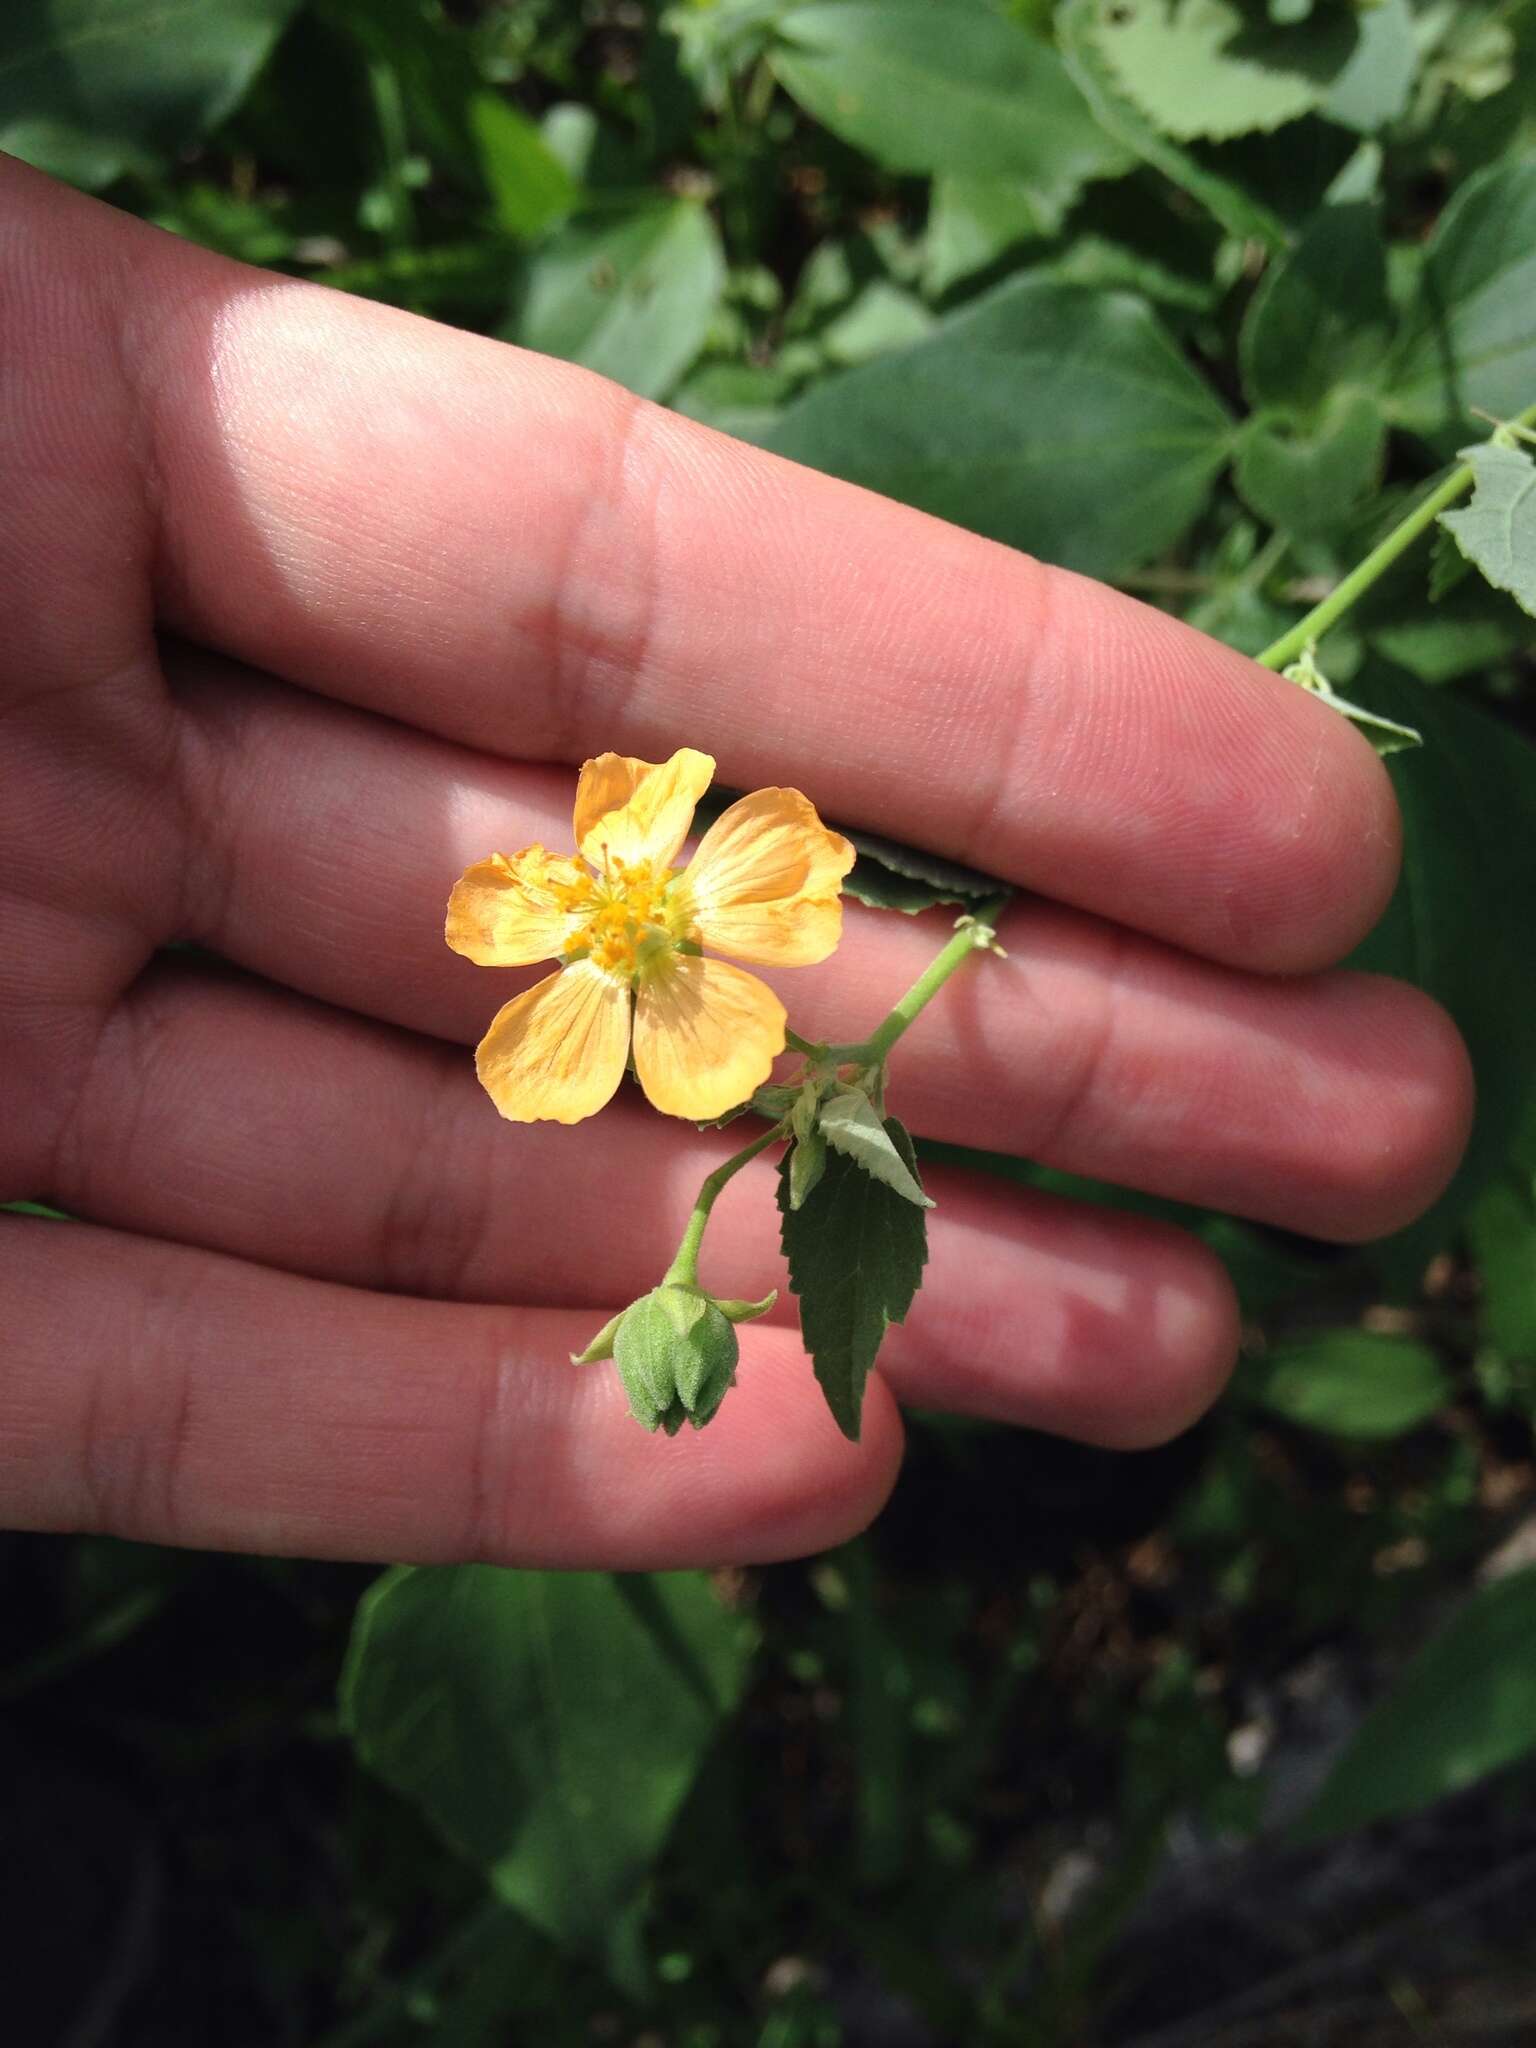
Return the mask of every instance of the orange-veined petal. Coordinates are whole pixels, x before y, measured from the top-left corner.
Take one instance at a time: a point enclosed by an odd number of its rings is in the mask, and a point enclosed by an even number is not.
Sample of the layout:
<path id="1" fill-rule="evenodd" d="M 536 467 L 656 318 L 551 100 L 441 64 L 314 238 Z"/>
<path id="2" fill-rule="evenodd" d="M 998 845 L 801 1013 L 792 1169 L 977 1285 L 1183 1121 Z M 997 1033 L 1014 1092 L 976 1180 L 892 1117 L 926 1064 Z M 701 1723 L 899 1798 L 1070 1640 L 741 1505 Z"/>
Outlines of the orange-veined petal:
<path id="1" fill-rule="evenodd" d="M 659 871 L 671 865 L 689 830 L 695 806 L 712 779 L 715 766 L 712 756 L 684 747 L 662 765 L 607 752 L 585 763 L 581 771 L 574 813 L 575 842 L 584 858 L 598 869 L 615 859 L 629 866 L 648 861 Z"/>
<path id="2" fill-rule="evenodd" d="M 624 1073 L 630 1039 L 631 1009 L 629 988 L 585 960 L 544 979 L 500 1009 L 475 1054 L 478 1075 L 502 1116 L 516 1122 L 550 1120 L 571 1125 L 599 1111 L 616 1091 Z"/>
<path id="3" fill-rule="evenodd" d="M 537 844 L 511 857 L 497 853 L 471 866 L 453 888 L 448 907 L 445 936 L 451 948 L 484 966 L 516 966 L 557 957 L 591 913 L 581 906 L 592 898 L 592 877 L 572 858 L 553 855 Z"/>
<path id="4" fill-rule="evenodd" d="M 705 834 L 685 874 L 692 916 L 700 941 L 740 958 L 767 964 L 806 965 L 826 959 L 835 948 L 841 935 L 840 884 L 857 857 L 851 842 L 825 828 L 810 800 L 794 789 L 768 787 L 730 804 Z"/>
<path id="5" fill-rule="evenodd" d="M 637 1075 L 651 1104 L 666 1113 L 699 1120 L 717 1116 L 747 1099 L 769 1076 L 774 1058 L 785 1048 L 786 1012 L 775 994 L 760 979 L 719 960 L 674 954 L 660 963 L 635 996 L 634 1055 Z"/>

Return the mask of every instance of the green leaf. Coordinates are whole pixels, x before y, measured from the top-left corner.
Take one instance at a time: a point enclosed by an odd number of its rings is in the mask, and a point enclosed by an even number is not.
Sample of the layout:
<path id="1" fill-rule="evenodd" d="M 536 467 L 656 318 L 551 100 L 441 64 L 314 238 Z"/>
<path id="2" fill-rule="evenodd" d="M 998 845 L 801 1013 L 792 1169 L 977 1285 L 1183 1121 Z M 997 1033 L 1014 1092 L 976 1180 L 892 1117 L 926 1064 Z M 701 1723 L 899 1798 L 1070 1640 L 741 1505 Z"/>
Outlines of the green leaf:
<path id="1" fill-rule="evenodd" d="M 1225 138 L 1274 129 L 1319 107 L 1352 55 L 1358 34 L 1353 11 L 1342 7 L 1316 7 L 1305 22 L 1279 28 L 1257 19 L 1229 0 L 1097 0 L 1092 30 L 1098 50 L 1121 89 L 1158 128 L 1178 141 Z"/>
<path id="2" fill-rule="evenodd" d="M 1099 0 L 1067 0 L 1057 11 L 1056 23 L 1063 61 L 1103 129 L 1197 201 L 1230 234 L 1242 240 L 1255 239 L 1271 250 L 1282 250 L 1290 239 L 1285 225 L 1274 212 L 1235 181 L 1216 172 L 1161 132 L 1121 87 L 1095 40 Z"/>
<path id="3" fill-rule="evenodd" d="M 1380 143 L 1370 139 L 1363 139 L 1328 183 L 1321 201 L 1323 205 L 1347 205 L 1379 201 L 1385 153 Z"/>
<path id="4" fill-rule="evenodd" d="M 672 393 L 669 403 L 675 411 L 739 438 L 757 442 L 771 431 L 787 398 L 795 388 L 796 380 L 770 365 L 710 361 L 701 365 Z"/>
<path id="5" fill-rule="evenodd" d="M 881 491 L 1007 543 L 1092 573 L 1109 576 L 1145 562 L 1175 540 L 1197 515 L 1232 443 L 1228 415 L 1140 300 L 1121 294 L 1096 294 L 1025 275 L 943 321 L 928 340 L 823 384 L 788 409 L 766 440 L 775 451 Z"/>
<path id="6" fill-rule="evenodd" d="M 1366 1718 L 1300 1824 L 1300 1837 L 1308 1840 L 1362 1826 L 1386 1816 L 1416 1811 L 1473 1783 L 1536 1749 L 1536 1569 L 1515 1572 L 1475 1592 L 1447 1626 L 1424 1647 L 1386 1698 Z"/>
<path id="7" fill-rule="evenodd" d="M 860 287 L 878 273 L 873 245 L 864 239 L 831 237 L 818 242 L 807 257 L 796 279 L 792 298 L 784 314 L 785 337 L 801 337 L 823 326 L 828 318 L 851 301 Z"/>
<path id="8" fill-rule="evenodd" d="M 1369 643 L 1390 661 L 1421 681 L 1435 686 L 1467 676 L 1484 676 L 1521 650 L 1528 641 L 1521 614 L 1510 604 L 1517 626 L 1502 617 L 1479 616 L 1467 605 L 1427 607 L 1372 628 Z"/>
<path id="9" fill-rule="evenodd" d="M 145 168 L 195 140 L 223 119 L 239 102 L 297 5 L 293 0 L 72 0 L 10 0 L 0 12 L 0 149 L 89 188 L 105 184 L 129 167 Z"/>
<path id="10" fill-rule="evenodd" d="M 1535 38 L 1529 5 L 1503 6 L 1496 0 L 1492 6 L 1435 7 L 1422 20 L 1428 58 L 1414 126 L 1450 111 L 1444 103 L 1453 94 L 1475 103 L 1500 95 L 1517 76 Z M 1511 141 L 1510 127 L 1519 128 L 1518 108 L 1507 106 L 1502 121 L 1497 113 L 1483 117 L 1479 140 L 1486 148 L 1479 161 L 1487 162 Z M 1472 110 L 1460 107 L 1454 111 L 1464 123 Z M 1447 137 L 1444 125 L 1435 140 Z"/>
<path id="11" fill-rule="evenodd" d="M 772 63 L 784 88 L 824 125 L 892 170 L 1009 179 L 1022 186 L 1045 219 L 1055 226 L 1087 180 L 1121 173 L 1125 155 L 1095 122 L 1055 54 L 1044 42 L 975 0 L 847 0 L 793 7 L 781 17 Z"/>
<path id="12" fill-rule="evenodd" d="M 1305 541 L 1327 533 L 1351 517 L 1360 504 L 1379 484 L 1383 467 L 1386 427 L 1378 403 L 1368 392 L 1343 390 L 1311 433 L 1273 425 L 1267 416 L 1257 416 L 1244 430 L 1234 471 L 1236 485 L 1247 504 L 1266 522 Z"/>
<path id="13" fill-rule="evenodd" d="M 599 147 L 600 125 L 597 114 L 592 107 L 573 101 L 558 101 L 545 111 L 539 124 L 540 138 L 574 182 L 582 186 L 589 181 L 589 173 Z"/>
<path id="14" fill-rule="evenodd" d="M 1536 1016 L 1536 950 L 1529 941 L 1530 907 L 1536 900 L 1536 751 L 1519 735 L 1462 699 L 1424 688 L 1378 666 L 1363 672 L 1350 687 L 1374 710 L 1420 729 L 1425 745 L 1388 763 L 1404 822 L 1404 863 L 1399 885 L 1386 914 L 1349 964 L 1411 981 L 1441 1001 L 1463 1033 L 1478 1082 L 1476 1113 L 1468 1151 L 1448 1190 L 1421 1221 L 1387 1243 L 1402 1268 L 1416 1267 L 1447 1243 L 1458 1221 L 1506 1159 L 1511 1139 L 1536 1107 L 1536 1075 L 1525 1034 L 1510 1021 Z"/>
<path id="15" fill-rule="evenodd" d="M 1536 158 L 1491 167 L 1465 181 L 1442 215 L 1424 256 L 1419 282 L 1389 373 L 1393 417 L 1443 450 L 1465 438 L 1473 409 L 1504 419 L 1515 416 L 1536 397 Z"/>
<path id="16" fill-rule="evenodd" d="M 1212 310 L 1226 290 L 1215 273 L 1222 240 L 1215 223 L 1183 206 L 1179 194 L 1164 191 L 1162 180 L 1126 181 L 1104 189 L 1043 265 L 1045 275 L 1090 289 L 1131 291 L 1173 309 L 1202 313 Z"/>
<path id="17" fill-rule="evenodd" d="M 417 309 L 446 301 L 458 305 L 473 304 L 499 308 L 506 298 L 507 266 L 505 252 L 492 238 L 482 235 L 467 244 L 441 244 L 426 248 L 407 247 L 340 265 L 323 273 L 329 287 L 363 296 L 410 304 Z"/>
<path id="18" fill-rule="evenodd" d="M 920 1284 L 927 1253 L 924 1212 L 840 1153 L 829 1153 L 823 1177 L 798 1210 L 791 1208 L 789 1166 L 780 1167 L 781 1242 L 789 1267 L 791 1285 L 799 1300 L 802 1336 L 834 1418 L 847 1438 L 858 1440 L 864 1390 L 887 1326 L 904 1320 Z M 884 1127 L 902 1161 L 915 1176 L 916 1163 L 909 1136 L 894 1117 Z"/>
<path id="19" fill-rule="evenodd" d="M 865 1092 L 850 1087 L 837 1089 L 822 1103 L 817 1127 L 829 1145 L 906 1200 L 924 1209 L 935 1206 L 922 1188 L 915 1171 L 903 1157 Z"/>
<path id="20" fill-rule="evenodd" d="M 951 892 L 938 901 L 984 900 L 1000 893 L 1007 885 L 984 872 L 887 838 L 858 829 L 849 829 L 846 833 L 862 857 L 870 859 L 895 875 Z"/>
<path id="21" fill-rule="evenodd" d="M 354 52 L 361 52 L 371 69 L 385 69 L 395 83 L 411 140 L 440 163 L 474 176 L 476 154 L 466 118 L 471 99 L 482 82 L 466 37 L 442 33 L 441 18 L 430 4 L 402 4 L 402 0 L 311 0 L 311 11 L 337 30 Z"/>
<path id="22" fill-rule="evenodd" d="M 797 1138 L 787 1163 L 788 1175 L 789 1207 L 795 1211 L 800 1210 L 823 1176 L 826 1168 L 828 1148 L 826 1139 L 819 1130 L 813 1129 Z"/>
<path id="23" fill-rule="evenodd" d="M 1502 444 L 1495 439 L 1461 451 L 1461 458 L 1472 465 L 1475 479 L 1474 495 L 1466 507 L 1441 514 L 1439 523 L 1452 534 L 1458 546 L 1493 587 L 1511 593 L 1528 613 L 1536 614 L 1536 463 L 1527 449 Z"/>
<path id="24" fill-rule="evenodd" d="M 815 1077 L 807 1077 L 798 1091 L 790 1113 L 791 1128 L 796 1141 L 811 1137 L 815 1131 L 821 1097 L 821 1085 Z"/>
<path id="25" fill-rule="evenodd" d="M 612 1951 L 615 1926 L 632 1909 L 719 1726 L 741 1696 L 750 1645 L 740 1621 L 722 1610 L 702 1575 L 636 1576 L 505 1570 L 478 1565 L 392 1571 L 374 1584 L 360 1605 L 341 1685 L 341 1711 L 361 1761 L 420 1809 L 446 1841 L 484 1869 L 497 1894 L 556 1940 L 601 1955 Z"/>
<path id="26" fill-rule="evenodd" d="M 941 172 L 933 181 L 925 244 L 924 284 L 930 295 L 939 296 L 970 275 L 991 265 L 1020 242 L 1050 235 L 1060 223 L 1054 208 L 1043 207 L 1025 182 L 1012 179 Z"/>
<path id="27" fill-rule="evenodd" d="M 1431 604 L 1438 604 L 1470 576 L 1472 565 L 1448 533 L 1441 531 L 1435 535 L 1430 556 L 1427 595 Z"/>
<path id="28" fill-rule="evenodd" d="M 1299 1344 L 1277 1347 L 1266 1361 L 1255 1396 L 1263 1406 L 1293 1422 L 1342 1437 L 1370 1439 L 1392 1438 L 1418 1426 L 1445 1406 L 1450 1388 L 1436 1355 L 1426 1345 L 1359 1329 L 1336 1329 Z"/>
<path id="29" fill-rule="evenodd" d="M 761 57 L 786 0 L 701 0 L 682 0 L 661 13 L 661 27 L 678 39 L 678 64 L 695 82 L 707 105 L 717 109 L 728 102 L 732 81 L 751 69 Z"/>
<path id="30" fill-rule="evenodd" d="M 178 187 L 174 201 L 158 208 L 148 216 L 157 226 L 242 261 L 266 268 L 291 259 L 295 238 L 284 225 L 282 204 L 241 199 L 210 184 L 189 180 Z"/>
<path id="31" fill-rule="evenodd" d="M 1501 1176 L 1487 1188 L 1468 1217 L 1468 1237 L 1481 1277 L 1483 1314 L 1489 1336 L 1505 1358 L 1536 1361 L 1536 1193 L 1530 1173 L 1516 1171 Z"/>
<path id="32" fill-rule="evenodd" d="M 935 316 L 919 298 L 884 280 L 875 280 L 861 291 L 851 304 L 823 329 L 819 340 L 829 362 L 839 366 L 853 366 L 924 337 L 935 324 Z"/>
<path id="33" fill-rule="evenodd" d="M 817 1126 L 821 1100 L 821 1085 L 816 1078 L 808 1078 L 800 1089 L 791 1111 L 792 1149 L 782 1163 L 788 1175 L 787 1187 L 790 1207 L 797 1212 L 824 1175 L 829 1146 Z"/>
<path id="34" fill-rule="evenodd" d="M 498 223 L 507 234 L 521 238 L 534 237 L 570 214 L 579 202 L 580 186 L 545 141 L 538 127 L 497 93 L 475 93 L 468 105 L 468 120 L 484 179 L 493 200 Z"/>
<path id="35" fill-rule="evenodd" d="M 1007 893 L 1007 885 L 982 872 L 862 830 L 841 828 L 857 849 L 858 861 L 842 885 L 844 892 L 873 907 L 895 909 L 911 915 L 941 904 L 973 905 Z"/>
<path id="36" fill-rule="evenodd" d="M 1378 4 L 1357 9 L 1358 40 L 1350 57 L 1330 85 L 1319 109 L 1328 119 L 1363 134 L 1373 134 L 1406 112 L 1421 59 L 1413 12 L 1407 0 L 1378 0 Z"/>
<path id="37" fill-rule="evenodd" d="M 959 904 L 971 900 L 951 890 L 940 889 L 928 883 L 900 876 L 878 863 L 861 857 L 841 885 L 843 893 L 870 907 L 915 915 L 942 904 Z"/>
<path id="38" fill-rule="evenodd" d="M 1293 249 L 1270 266 L 1249 307 L 1240 336 L 1239 355 L 1245 392 L 1253 407 L 1278 407 L 1298 416 L 1316 418 L 1344 385 L 1372 388 L 1378 381 L 1392 323 L 1386 285 L 1386 256 L 1376 207 L 1369 203 L 1327 205 L 1316 214 Z"/>
<path id="39" fill-rule="evenodd" d="M 1352 614 L 1351 625 L 1378 652 L 1422 681 L 1437 684 L 1471 674 L 1492 682 L 1495 673 L 1531 642 L 1530 618 L 1512 596 L 1496 590 L 1473 570 L 1448 531 L 1436 530 L 1430 552 L 1430 576 L 1425 578 L 1423 550 L 1415 550 L 1385 575 Z M 1460 574 L 1447 573 L 1452 564 Z"/>
<path id="40" fill-rule="evenodd" d="M 725 268 L 717 231 L 704 208 L 690 199 L 647 202 L 627 212 L 580 217 L 556 232 L 529 260 L 518 304 L 502 335 L 534 349 L 581 363 L 650 398 L 665 396 L 701 350 L 724 285 Z"/>

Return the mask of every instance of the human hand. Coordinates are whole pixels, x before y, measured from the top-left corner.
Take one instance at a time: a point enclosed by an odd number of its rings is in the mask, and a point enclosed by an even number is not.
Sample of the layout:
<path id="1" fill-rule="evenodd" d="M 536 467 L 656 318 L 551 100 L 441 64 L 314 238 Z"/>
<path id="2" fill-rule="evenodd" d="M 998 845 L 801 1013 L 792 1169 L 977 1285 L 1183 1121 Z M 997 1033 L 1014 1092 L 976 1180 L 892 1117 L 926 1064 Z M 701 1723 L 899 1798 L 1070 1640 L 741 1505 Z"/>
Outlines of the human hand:
<path id="1" fill-rule="evenodd" d="M 1331 1238 L 1361 1240 L 1407 1222 L 1444 1184 L 1465 1136 L 1471 1092 L 1465 1054 L 1444 1014 L 1413 989 L 1329 967 L 1370 927 L 1393 885 L 1399 834 L 1389 782 L 1361 739 L 1304 692 L 1134 601 L 644 406 L 587 373 L 211 256 L 4 163 L 0 413 L 9 491 L 0 531 L 0 1196 L 48 1199 L 85 1221 L 0 1220 L 0 1522 L 268 1552 L 629 1567 L 766 1559 L 836 1542 L 876 1512 L 900 1455 L 895 1396 L 1129 1446 L 1159 1441 L 1215 1397 L 1236 1351 L 1235 1305 L 1222 1268 L 1197 1241 L 1164 1225 L 936 1170 L 928 1279 L 908 1325 L 889 1334 L 857 1447 L 837 1435 L 788 1323 L 744 1327 L 741 1383 L 707 1432 L 666 1443 L 636 1428 L 613 1372 L 565 1359 L 664 1266 L 720 1139 L 662 1119 L 629 1094 L 577 1129 L 501 1123 L 468 1055 L 497 1004 L 544 970 L 489 976 L 443 947 L 442 904 L 461 869 L 493 848 L 568 844 L 573 764 L 608 747 L 660 760 L 679 744 L 707 748 L 728 783 L 794 782 L 831 818 L 924 844 L 1021 885 L 994 958 L 953 982 L 903 1041 L 898 1109 L 918 1129 Z M 849 908 L 838 954 L 778 980 L 799 1030 L 839 1038 L 866 1025 L 929 959 L 940 926 Z M 777 1280 L 771 1171 L 759 1164 L 734 1183 L 711 1231 L 709 1284 L 758 1295 Z"/>

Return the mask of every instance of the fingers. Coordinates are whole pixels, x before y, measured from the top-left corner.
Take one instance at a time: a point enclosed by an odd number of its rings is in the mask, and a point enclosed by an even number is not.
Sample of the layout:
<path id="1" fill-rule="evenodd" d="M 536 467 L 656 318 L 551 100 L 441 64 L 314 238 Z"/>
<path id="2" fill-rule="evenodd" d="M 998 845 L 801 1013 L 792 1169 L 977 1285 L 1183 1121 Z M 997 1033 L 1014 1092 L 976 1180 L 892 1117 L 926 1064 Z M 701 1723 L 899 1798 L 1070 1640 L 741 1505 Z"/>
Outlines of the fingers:
<path id="1" fill-rule="evenodd" d="M 178 629 L 301 683 L 505 755 L 574 759 L 612 745 L 656 757 L 682 741 L 708 746 L 729 781 L 801 783 L 833 814 L 948 851 L 1022 884 L 1229 962 L 1292 971 L 1334 960 L 1375 920 L 1395 874 L 1399 831 L 1387 778 L 1365 744 L 1324 706 L 1173 620 L 1092 584 L 644 406 L 588 374 L 307 285 L 265 278 L 8 169 L 3 174 L 33 237 L 33 266 L 99 276 L 118 340 L 99 370 L 128 379 L 153 452 L 152 540 L 161 615 Z"/>
<path id="2" fill-rule="evenodd" d="M 419 1295 L 587 1307 L 587 1336 L 613 1308 L 649 1289 L 670 1262 L 702 1177 L 732 1149 L 731 1138 L 666 1121 L 628 1095 L 581 1129 L 506 1126 L 484 1097 L 467 1056 L 232 977 L 170 966 L 142 982 L 109 1024 L 50 1193 L 72 1212 L 314 1275 Z M 931 1176 L 930 1267 L 908 1325 L 889 1334 L 880 1367 L 902 1398 L 1122 1445 L 1160 1441 L 1184 1426 L 1214 1398 L 1236 1355 L 1232 1291 L 1216 1259 L 1174 1229 L 950 1172 Z M 710 1224 L 704 1279 L 723 1294 L 754 1298 L 786 1285 L 770 1164 L 735 1181 Z"/>
<path id="3" fill-rule="evenodd" d="M 1360 1240 L 1398 1227 L 1430 1201 L 1456 1165 L 1471 1112 L 1467 1059 L 1444 1013 L 1414 990 L 1366 976 L 1285 982 L 1240 975 L 1048 904 L 1024 901 L 1004 928 L 1009 957 L 973 962 L 903 1041 L 898 1076 L 900 1113 L 927 1135 L 994 1149 L 1323 1236 Z M 255 970 L 331 1001 L 444 1037 L 473 1043 L 522 978 L 450 959 L 441 939 L 442 905 L 458 872 L 492 848 L 567 844 L 568 776 L 502 764 L 196 660 L 182 668 L 179 688 L 188 724 L 186 803 L 201 825 L 189 857 L 197 937 Z M 872 1026 L 943 942 L 941 918 L 911 920 L 849 908 L 842 947 L 823 968 L 770 974 L 798 1030 L 845 1040 Z"/>
<path id="4" fill-rule="evenodd" d="M 838 1436 L 788 1332 L 745 1329 L 739 1385 L 708 1431 L 656 1440 L 633 1422 L 611 1369 L 571 1367 L 567 1353 L 588 1334 L 589 1316 L 391 1299 L 265 1271 L 233 1260 L 88 1227 L 0 1219 L 0 1295 L 7 1303 L 6 1372 L 0 1382 L 0 1524 L 25 1529 L 102 1531 L 160 1543 L 346 1558 L 644 1569 L 766 1560 L 822 1548 L 850 1536 L 877 1512 L 894 1477 L 901 1435 L 888 1395 L 874 1383 L 858 1447 Z"/>
<path id="5" fill-rule="evenodd" d="M 1272 980 L 1222 969 L 1055 907 L 1024 902 L 1000 926 L 1007 959 L 978 958 L 918 1020 L 900 1045 L 902 1100 L 922 1132 L 1338 1242 L 1366 1242 L 1406 1226 L 1440 1194 L 1460 1160 L 1470 1128 L 1475 1094 L 1466 1050 L 1446 1013 L 1419 991 L 1386 978 L 1338 970 L 1306 980 Z M 847 1011 L 846 984 L 869 989 L 857 1015 L 878 1011 L 922 964 L 922 936 L 860 920 L 834 975 L 822 967 L 796 1007 L 799 1027 L 824 1036 Z M 896 953 L 914 956 L 895 974 Z"/>

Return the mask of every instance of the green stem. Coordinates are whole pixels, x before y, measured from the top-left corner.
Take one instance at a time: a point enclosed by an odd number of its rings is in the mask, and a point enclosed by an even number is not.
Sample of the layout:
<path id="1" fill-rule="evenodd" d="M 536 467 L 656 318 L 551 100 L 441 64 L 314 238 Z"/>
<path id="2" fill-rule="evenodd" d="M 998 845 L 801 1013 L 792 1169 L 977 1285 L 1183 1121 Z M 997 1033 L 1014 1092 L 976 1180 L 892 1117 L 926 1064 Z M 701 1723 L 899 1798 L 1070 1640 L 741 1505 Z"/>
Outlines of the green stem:
<path id="1" fill-rule="evenodd" d="M 893 1045 L 971 953 L 994 943 L 996 921 L 1008 898 L 1002 894 L 960 921 L 954 935 L 868 1039 L 848 1046 L 826 1046 L 809 1042 L 792 1031 L 786 1031 L 787 1044 L 821 1067 L 848 1065 L 880 1066 Z M 714 1170 L 703 1181 L 676 1254 L 661 1284 L 696 1286 L 699 1254 L 711 1211 L 722 1190 L 745 1165 L 790 1132 L 789 1119 L 783 1118 Z"/>
<path id="2" fill-rule="evenodd" d="M 1475 477 L 1470 463 L 1460 463 L 1302 620 L 1256 657 L 1260 664 L 1277 671 L 1297 659 L 1326 633 L 1431 524 L 1435 518 L 1471 486 Z M 1516 428 L 1536 424 L 1536 403 L 1508 423 Z"/>
<path id="3" fill-rule="evenodd" d="M 974 913 L 962 919 L 951 939 L 867 1039 L 851 1045 L 829 1047 L 826 1057 L 830 1064 L 874 1065 L 882 1062 L 899 1039 L 957 969 L 976 950 L 992 945 L 997 920 L 1008 899 L 1005 895 L 990 900 Z"/>
<path id="4" fill-rule="evenodd" d="M 782 1121 L 772 1126 L 708 1175 L 703 1182 L 675 1257 L 661 1284 L 697 1286 L 697 1265 L 704 1232 L 715 1201 L 728 1183 L 745 1165 L 785 1135 L 787 1126 Z"/>

